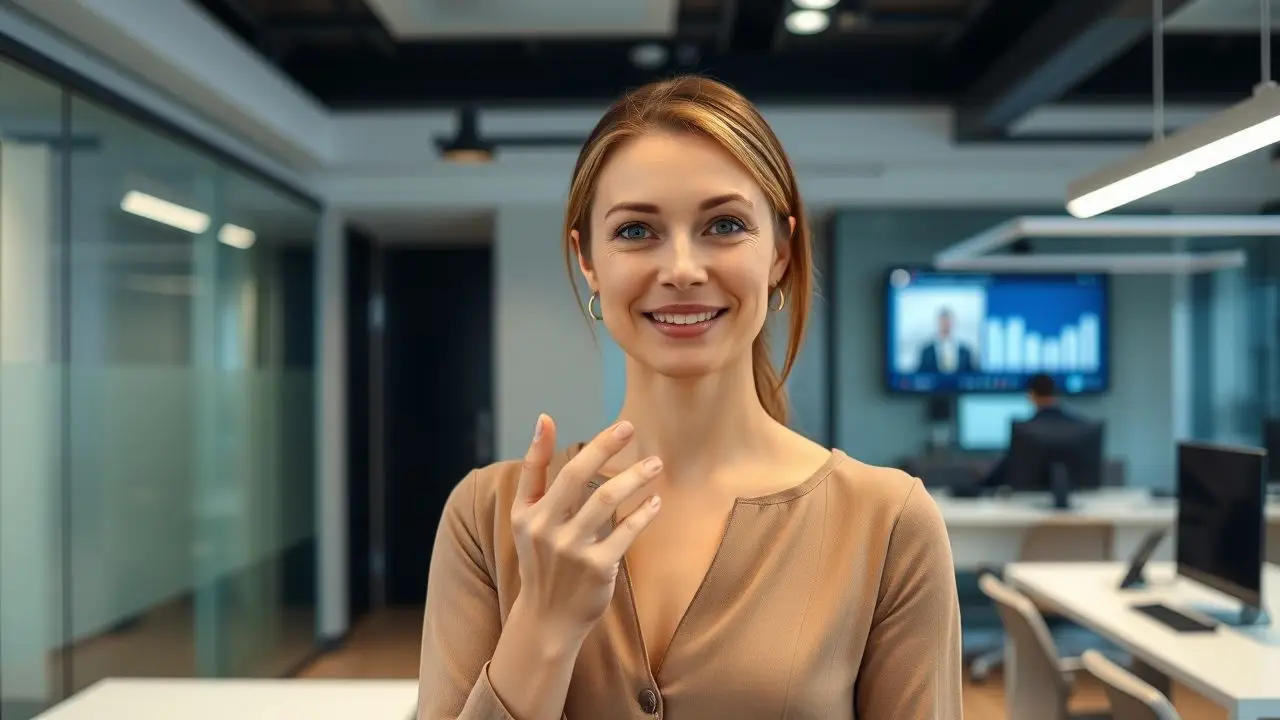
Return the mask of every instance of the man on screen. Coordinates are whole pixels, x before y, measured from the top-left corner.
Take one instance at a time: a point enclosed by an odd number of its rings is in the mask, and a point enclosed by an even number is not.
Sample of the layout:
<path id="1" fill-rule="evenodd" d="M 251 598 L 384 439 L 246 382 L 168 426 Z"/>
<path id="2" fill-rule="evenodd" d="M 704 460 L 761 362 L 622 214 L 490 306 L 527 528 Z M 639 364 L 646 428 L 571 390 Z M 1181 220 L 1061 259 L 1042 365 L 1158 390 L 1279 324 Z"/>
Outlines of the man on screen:
<path id="1" fill-rule="evenodd" d="M 937 329 L 934 339 L 924 346 L 921 350 L 917 373 L 939 373 L 948 374 L 976 372 L 978 370 L 972 350 L 964 343 L 954 338 L 952 332 L 953 317 L 949 308 L 943 308 L 938 314 Z"/>

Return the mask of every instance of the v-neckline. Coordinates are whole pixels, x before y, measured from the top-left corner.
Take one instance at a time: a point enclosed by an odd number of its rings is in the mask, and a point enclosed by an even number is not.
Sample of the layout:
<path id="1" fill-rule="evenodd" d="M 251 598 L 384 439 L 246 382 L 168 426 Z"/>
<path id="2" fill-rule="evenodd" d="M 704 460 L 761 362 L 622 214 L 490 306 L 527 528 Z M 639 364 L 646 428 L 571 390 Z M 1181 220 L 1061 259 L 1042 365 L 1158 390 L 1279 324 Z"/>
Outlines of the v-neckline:
<path id="1" fill-rule="evenodd" d="M 655 667 L 649 653 L 645 637 L 628 560 L 624 554 L 621 565 L 622 576 L 626 586 L 630 613 L 643 658 L 645 669 L 653 683 L 660 686 L 659 678 L 689 618 L 693 613 L 718 564 L 739 506 L 745 500 L 736 498 L 727 517 L 718 543 L 710 561 L 690 600 L 684 609 L 672 632 L 662 656 Z"/>
<path id="2" fill-rule="evenodd" d="M 639 643 L 645 670 L 650 682 L 660 687 L 659 678 L 689 618 L 697 608 L 698 604 L 718 565 L 735 518 L 741 505 L 770 505 L 784 503 L 805 495 L 827 478 L 846 456 L 840 450 L 832 449 L 826 459 L 817 470 L 800 483 L 765 495 L 748 497 L 738 496 L 734 500 L 712 559 L 692 597 L 676 624 L 662 657 L 656 667 L 652 664 L 645 638 L 628 561 L 625 554 L 620 564 L 621 580 L 626 584 L 628 607 L 636 639 Z M 573 458 L 586 444 L 578 443 L 571 447 L 568 458 Z M 617 519 L 615 514 L 610 523 L 616 527 Z M 600 475 L 600 479 L 607 481 L 609 477 Z"/>

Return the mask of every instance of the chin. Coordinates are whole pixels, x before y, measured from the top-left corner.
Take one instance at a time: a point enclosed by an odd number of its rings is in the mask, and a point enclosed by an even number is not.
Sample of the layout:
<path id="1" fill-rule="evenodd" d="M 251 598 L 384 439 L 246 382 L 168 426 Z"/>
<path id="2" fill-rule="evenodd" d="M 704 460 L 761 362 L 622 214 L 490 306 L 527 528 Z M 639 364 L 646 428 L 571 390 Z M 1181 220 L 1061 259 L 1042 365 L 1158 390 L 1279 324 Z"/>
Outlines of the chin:
<path id="1" fill-rule="evenodd" d="M 676 380 L 692 380 L 716 374 L 722 369 L 723 364 L 691 358 L 687 359 L 665 358 L 656 362 L 641 361 L 642 365 L 656 374 Z"/>
<path id="2" fill-rule="evenodd" d="M 639 366 L 652 373 L 677 380 L 691 380 L 718 374 L 729 366 L 734 355 L 730 348 L 719 346 L 709 346 L 677 348 L 641 341 L 623 349 Z"/>

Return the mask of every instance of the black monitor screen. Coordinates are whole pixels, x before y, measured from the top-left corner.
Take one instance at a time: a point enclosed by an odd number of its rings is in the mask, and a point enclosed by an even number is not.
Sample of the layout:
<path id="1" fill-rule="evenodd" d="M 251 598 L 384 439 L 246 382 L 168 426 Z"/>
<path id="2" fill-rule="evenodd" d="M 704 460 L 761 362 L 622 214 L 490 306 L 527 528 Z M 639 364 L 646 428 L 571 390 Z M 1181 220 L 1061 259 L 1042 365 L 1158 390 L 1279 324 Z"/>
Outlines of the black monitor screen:
<path id="1" fill-rule="evenodd" d="M 1182 443 L 1177 450 L 1178 499 L 1176 558 L 1178 573 L 1236 598 L 1248 606 L 1260 607 L 1263 555 L 1266 528 L 1265 491 L 1266 453 L 1260 450 L 1247 448 L 1231 448 L 1206 444 Z"/>
<path id="2" fill-rule="evenodd" d="M 1011 438 L 1007 460 L 1006 481 L 1014 490 L 1041 491 L 1053 489 L 1051 479 L 1055 466 L 1061 467 L 1072 489 L 1097 489 L 1101 484 L 1103 453 L 1104 423 L 1074 419 L 1037 419 L 1028 421 L 1016 421 L 1012 423 Z"/>
<path id="3" fill-rule="evenodd" d="M 1108 282 L 1105 275 L 1083 273 L 1071 275 L 966 273 L 895 267 L 886 274 L 884 383 L 888 392 L 909 394 L 1021 392 L 1032 375 L 1049 374 L 1065 394 L 1101 393 L 1109 388 Z"/>

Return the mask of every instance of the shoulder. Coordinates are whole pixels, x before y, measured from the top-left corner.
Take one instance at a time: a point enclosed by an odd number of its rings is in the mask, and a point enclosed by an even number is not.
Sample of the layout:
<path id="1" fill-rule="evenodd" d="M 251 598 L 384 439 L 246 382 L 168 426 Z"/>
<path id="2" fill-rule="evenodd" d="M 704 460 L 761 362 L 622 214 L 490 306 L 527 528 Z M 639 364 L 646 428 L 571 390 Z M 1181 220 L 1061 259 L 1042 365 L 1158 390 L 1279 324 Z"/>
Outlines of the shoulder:
<path id="1" fill-rule="evenodd" d="M 828 480 L 834 501 L 839 504 L 850 521 L 862 524 L 886 543 L 898 548 L 922 540 L 930 544 L 939 538 L 946 538 L 945 523 L 938 505 L 919 479 L 899 469 L 866 464 L 841 453 Z"/>
<path id="2" fill-rule="evenodd" d="M 861 462 L 835 450 L 837 461 L 832 468 L 830 481 L 840 500 L 856 505 L 858 512 L 888 513 L 895 516 L 900 513 L 918 511 L 921 504 L 934 505 L 933 500 L 919 479 L 899 469 L 872 465 Z"/>

